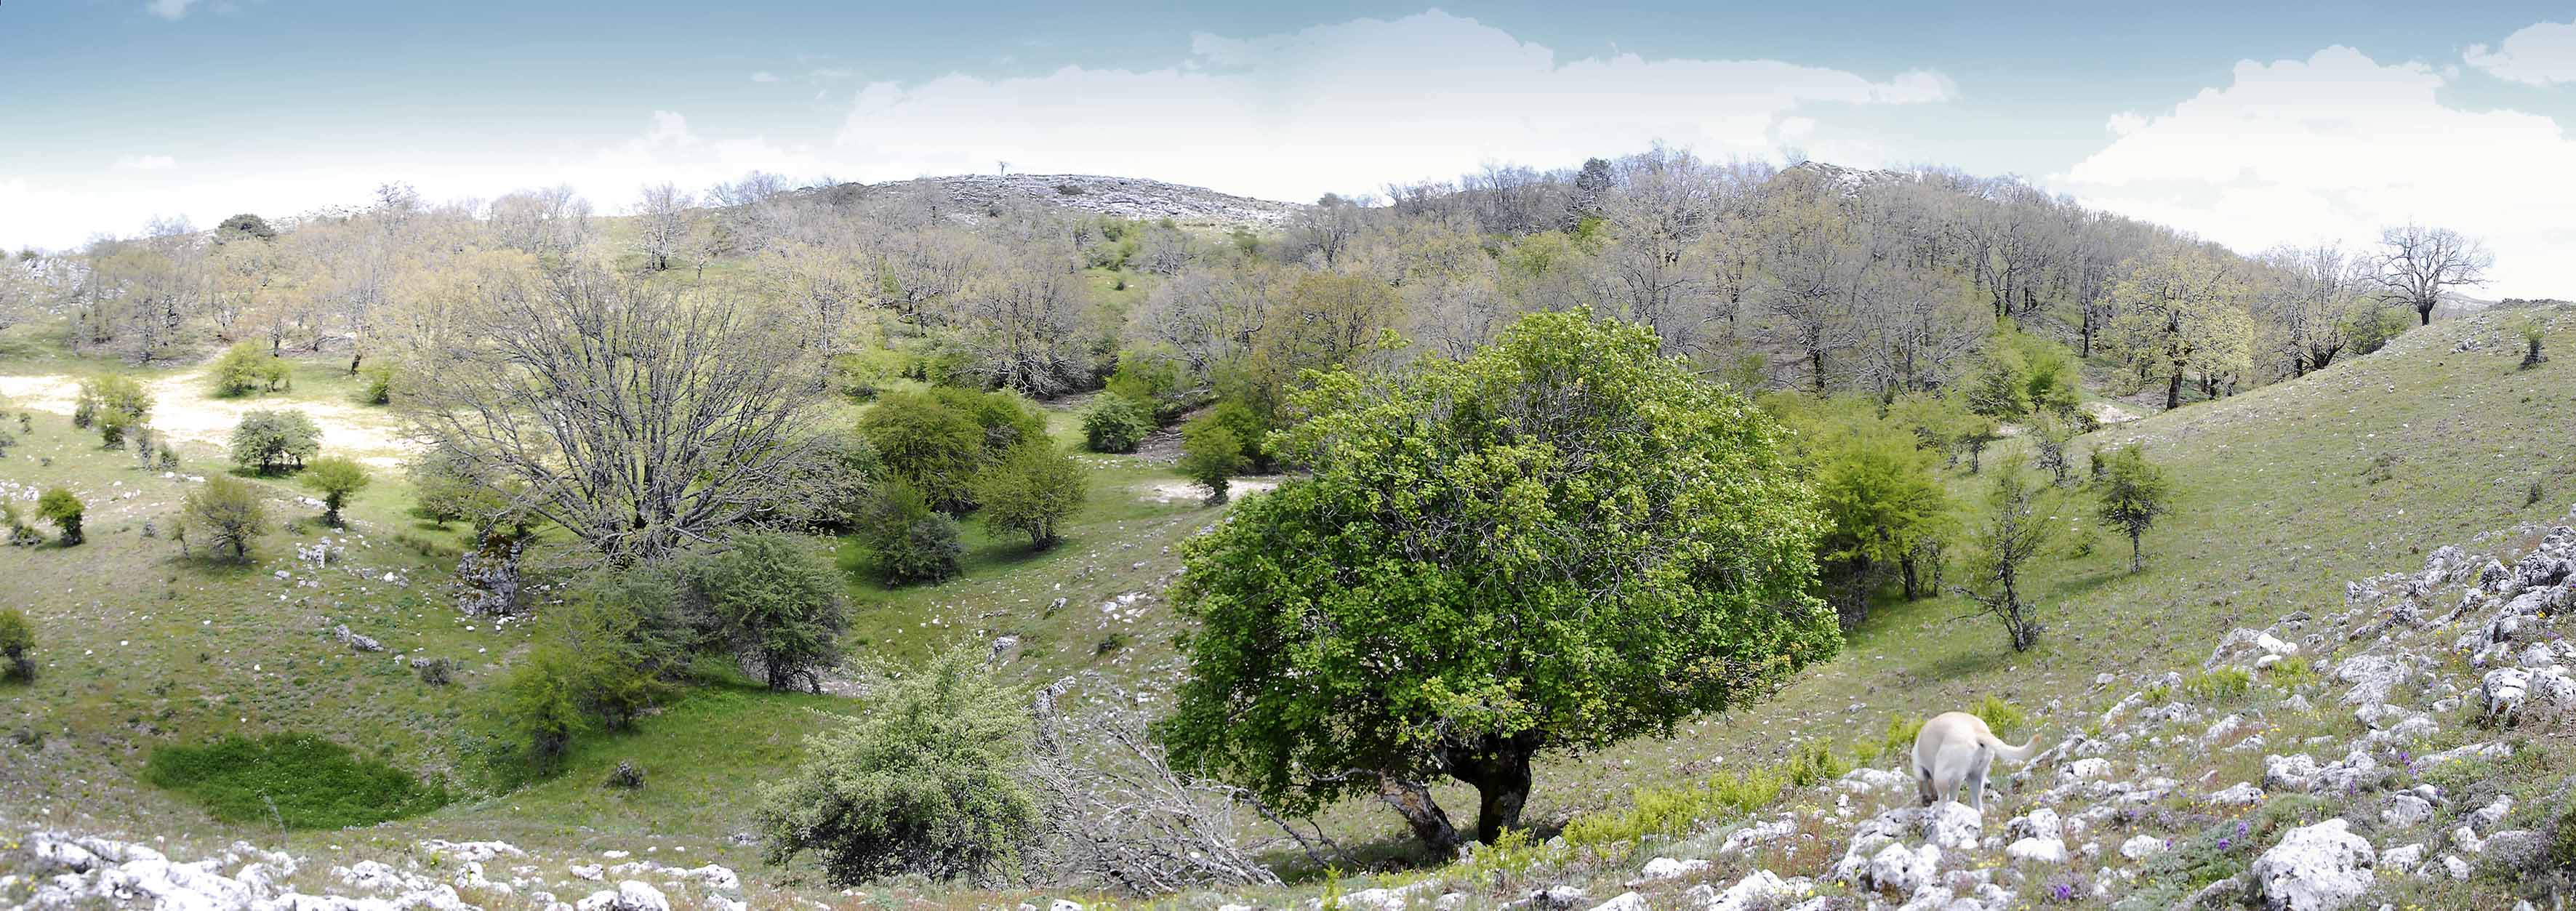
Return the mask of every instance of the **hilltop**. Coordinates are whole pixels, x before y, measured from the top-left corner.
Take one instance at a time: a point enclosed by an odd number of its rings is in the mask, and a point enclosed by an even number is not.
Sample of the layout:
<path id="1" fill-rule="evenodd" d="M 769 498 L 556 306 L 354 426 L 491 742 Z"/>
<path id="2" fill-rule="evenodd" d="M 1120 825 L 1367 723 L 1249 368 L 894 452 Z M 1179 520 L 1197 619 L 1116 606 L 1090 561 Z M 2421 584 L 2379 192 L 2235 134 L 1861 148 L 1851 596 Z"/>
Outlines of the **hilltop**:
<path id="1" fill-rule="evenodd" d="M 1121 219 L 1154 220 L 1167 218 L 1187 225 L 1271 227 L 1284 223 L 1304 205 L 1227 194 L 1209 189 L 1148 179 L 1094 175 L 1009 174 L 932 176 L 872 184 L 846 183 L 801 190 L 843 205 L 893 194 L 921 193 L 949 201 L 962 218 L 1010 206 L 1030 204 Z"/>

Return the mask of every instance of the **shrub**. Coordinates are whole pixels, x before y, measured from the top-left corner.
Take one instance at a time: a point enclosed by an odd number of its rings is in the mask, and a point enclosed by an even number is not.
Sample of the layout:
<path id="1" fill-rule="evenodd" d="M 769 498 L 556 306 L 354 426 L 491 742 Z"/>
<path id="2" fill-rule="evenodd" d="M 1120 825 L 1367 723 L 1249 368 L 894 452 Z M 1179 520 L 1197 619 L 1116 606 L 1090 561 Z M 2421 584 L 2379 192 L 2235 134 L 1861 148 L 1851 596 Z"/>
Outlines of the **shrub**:
<path id="1" fill-rule="evenodd" d="M 541 772 L 554 770 L 574 738 L 587 724 L 574 698 L 574 661 L 560 646 L 541 645 L 530 652 L 526 660 L 508 674 L 499 685 L 508 753 Z"/>
<path id="2" fill-rule="evenodd" d="M 1183 454 L 1179 464 L 1180 473 L 1209 489 L 1208 504 L 1220 504 L 1229 500 L 1229 478 L 1243 469 L 1246 464 L 1239 439 L 1231 429 L 1207 415 L 1183 425 Z"/>
<path id="3" fill-rule="evenodd" d="M 642 788 L 645 780 L 643 769 L 629 760 L 621 760 L 610 773 L 605 783 L 609 787 L 629 790 Z"/>
<path id="4" fill-rule="evenodd" d="M 1988 728 L 1999 738 L 2009 740 L 2016 739 L 2027 720 L 2027 714 L 2015 705 L 1989 693 L 1971 712 L 1987 724 Z M 1918 733 L 1920 726 L 1919 721 L 1915 726 Z"/>
<path id="5" fill-rule="evenodd" d="M 804 851 L 818 855 L 831 882 L 848 885 L 897 874 L 989 880 L 1016 874 L 1023 849 L 1040 825 L 1039 806 L 1028 780 L 1026 755 L 1032 727 L 1016 693 L 994 681 L 979 652 L 960 650 L 941 655 L 909 677 L 894 682 L 849 725 L 808 738 L 808 761 L 788 778 L 767 790 L 755 814 L 772 862 L 782 863 Z"/>
<path id="6" fill-rule="evenodd" d="M 126 431 L 145 422 L 153 405 L 153 397 L 141 382 L 131 377 L 119 375 L 103 375 L 83 381 L 79 388 L 74 418 L 75 424 L 84 427 L 96 425 L 105 446 L 122 447 Z"/>
<path id="7" fill-rule="evenodd" d="M 35 642 L 32 626 L 21 610 L 14 608 L 0 608 L 0 662 L 5 662 L 5 666 L 0 666 L 0 680 L 24 682 L 34 680 L 36 665 L 31 655 Z"/>
<path id="8" fill-rule="evenodd" d="M 231 454 L 236 464 L 263 474 L 272 473 L 287 463 L 299 468 L 319 451 L 320 431 L 309 415 L 297 410 L 253 410 L 246 413 L 238 423 L 230 441 Z"/>
<path id="9" fill-rule="evenodd" d="M 2251 685 L 2251 676 L 2245 669 L 2237 667 L 2223 667 L 2208 672 L 2195 674 L 2185 678 L 2180 691 L 2185 695 L 2203 702 L 2211 702 L 2230 698 L 2247 692 Z"/>
<path id="10" fill-rule="evenodd" d="M 183 501 L 183 521 L 190 527 L 201 530 L 209 546 L 214 549 L 231 548 L 235 560 L 247 561 L 249 544 L 267 529 L 267 516 L 262 498 L 254 485 L 236 478 L 220 475 L 207 478 L 206 483 L 189 491 Z"/>
<path id="11" fill-rule="evenodd" d="M 390 405 L 394 389 L 396 373 L 391 366 L 380 364 L 367 367 L 362 371 L 363 382 L 358 396 L 362 403 L 372 405 Z"/>
<path id="12" fill-rule="evenodd" d="M 1229 398 L 1214 405 L 1204 417 L 1225 427 L 1233 433 L 1241 448 L 1241 453 L 1248 470 L 1258 473 L 1270 471 L 1274 466 L 1274 460 L 1266 445 L 1266 440 L 1272 425 L 1263 412 L 1239 398 Z"/>
<path id="13" fill-rule="evenodd" d="M 451 683 L 456 665 L 452 660 L 443 657 L 417 661 L 414 666 L 417 675 L 422 683 L 434 686 L 444 686 Z"/>
<path id="14" fill-rule="evenodd" d="M 883 487 L 871 509 L 871 519 L 860 527 L 860 540 L 882 580 L 891 586 L 944 581 L 958 575 L 964 551 L 956 521 L 934 510 L 917 488 L 899 479 Z"/>
<path id="15" fill-rule="evenodd" d="M 980 460 L 983 465 L 995 462 L 1027 443 L 1047 439 L 1046 417 L 1022 395 L 1009 391 L 980 391 L 943 386 L 931 392 L 932 397 L 943 406 L 973 422 L 981 432 Z"/>
<path id="16" fill-rule="evenodd" d="M 1191 398 L 1182 387 L 1179 364 L 1170 358 L 1128 353 L 1120 355 L 1117 370 L 1106 380 L 1106 390 L 1111 395 L 1148 407 L 1157 423 L 1175 418 L 1190 405 Z"/>
<path id="17" fill-rule="evenodd" d="M 231 346 L 214 362 L 209 371 L 215 395 L 219 397 L 238 397 L 260 390 L 268 385 L 268 373 L 263 362 L 274 359 L 255 342 L 246 341 Z"/>
<path id="18" fill-rule="evenodd" d="M 42 494 L 37 505 L 38 517 L 56 526 L 60 532 L 59 541 L 62 546 L 75 546 L 83 543 L 82 521 L 86 509 L 76 495 L 63 488 L 51 488 Z"/>
<path id="19" fill-rule="evenodd" d="M 819 670 L 840 662 L 839 635 L 848 623 L 837 572 L 806 540 L 780 532 L 754 531 L 734 535 L 723 548 L 695 556 L 684 571 L 690 588 L 724 636 L 742 656 L 758 663 L 771 690 L 788 690 L 800 684 L 819 693 Z"/>
<path id="20" fill-rule="evenodd" d="M 1040 440 L 1029 443 L 985 471 L 977 484 L 976 492 L 983 517 L 996 532 L 1027 534 L 1034 548 L 1047 548 L 1059 540 L 1062 523 L 1078 510 L 1087 494 L 1085 477 L 1077 461 L 1049 441 Z"/>
<path id="21" fill-rule="evenodd" d="M 356 758 L 347 747 L 313 734 L 279 733 L 253 739 L 230 735 L 201 746 L 170 745 L 154 749 L 147 759 L 142 777 L 155 785 L 191 796 L 221 821 L 244 824 L 277 824 L 290 829 L 338 828 L 367 825 L 437 809 L 449 800 L 445 789 L 380 762 Z"/>
<path id="22" fill-rule="evenodd" d="M 2103 522 L 2127 536 L 2132 542 L 2131 572 L 2143 569 L 2142 538 L 2158 518 L 2171 510 L 2174 487 L 2165 471 L 2145 458 L 2143 445 L 2133 443 L 2110 451 L 2109 455 L 2096 457 L 2096 465 L 2101 477 L 2096 483 L 2099 500 L 2096 513 Z"/>
<path id="23" fill-rule="evenodd" d="M 539 648 L 558 650 L 563 660 L 551 672 L 585 718 L 608 730 L 621 730 L 672 693 L 671 682 L 686 677 L 693 651 L 703 638 L 695 618 L 682 608 L 677 586 L 664 568 L 646 567 L 600 569 L 577 581 L 563 601 L 542 619 Z"/>
<path id="24" fill-rule="evenodd" d="M 933 508 L 954 514 L 972 509 L 971 483 L 981 465 L 984 431 L 975 422 L 927 393 L 909 391 L 884 394 L 859 422 L 859 429 L 891 472 L 911 485 Z"/>
<path id="25" fill-rule="evenodd" d="M 451 447 L 441 445 L 432 447 L 415 456 L 407 468 L 407 478 L 414 491 L 415 514 L 441 525 L 464 518 L 481 518 L 499 514 L 506 505 L 506 498 L 484 480 L 467 455 Z"/>
<path id="26" fill-rule="evenodd" d="M 301 477 L 301 481 L 321 495 L 325 507 L 324 522 L 337 528 L 343 524 L 341 511 L 348 497 L 369 485 L 372 479 L 366 468 L 354 460 L 342 457 L 329 457 L 313 460 Z"/>
<path id="27" fill-rule="evenodd" d="M 1146 406 L 1124 396 L 1115 394 L 1101 394 L 1084 413 L 1082 421 L 1086 445 L 1091 451 L 1105 453 L 1133 453 L 1153 427 L 1152 416 Z"/>

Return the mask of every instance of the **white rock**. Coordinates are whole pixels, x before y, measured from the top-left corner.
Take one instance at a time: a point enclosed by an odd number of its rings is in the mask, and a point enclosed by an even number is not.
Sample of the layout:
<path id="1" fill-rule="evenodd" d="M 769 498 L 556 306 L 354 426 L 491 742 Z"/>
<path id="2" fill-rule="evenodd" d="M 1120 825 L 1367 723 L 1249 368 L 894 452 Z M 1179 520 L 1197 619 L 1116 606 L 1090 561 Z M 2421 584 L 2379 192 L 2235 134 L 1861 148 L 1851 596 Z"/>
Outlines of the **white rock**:
<path id="1" fill-rule="evenodd" d="M 2209 799 L 2211 803 L 2220 805 L 2239 806 L 2251 805 L 2260 802 L 2264 796 L 2264 791 L 2251 783 L 2241 782 L 2212 794 Z"/>
<path id="2" fill-rule="evenodd" d="M 1901 844 L 1888 844 L 1871 858 L 1868 869 L 1868 882 L 1873 887 L 1902 894 L 1910 894 L 1929 881 L 1936 874 L 1941 854 L 1940 847 L 1928 844 L 1910 851 Z"/>
<path id="3" fill-rule="evenodd" d="M 2061 838 L 2034 838 L 2023 838 L 2006 847 L 2006 855 L 2012 859 L 2052 864 L 2065 864 L 2068 859 L 2068 851 Z"/>
<path id="4" fill-rule="evenodd" d="M 2093 757 L 2075 760 L 2060 769 L 2057 776 L 2057 782 L 2061 786 L 2084 780 L 2099 780 L 2109 776 L 2110 766 L 2108 759 Z"/>
<path id="5" fill-rule="evenodd" d="M 1635 891 L 1627 891 L 1593 907 L 1593 911 L 1646 911 L 1648 904 L 1642 895 Z"/>
<path id="6" fill-rule="evenodd" d="M 568 867 L 568 873 L 580 879 L 594 881 L 600 881 L 603 877 L 602 864 L 590 864 L 588 865 L 572 865 Z"/>
<path id="7" fill-rule="evenodd" d="M 2484 832 L 2499 824 L 2510 813 L 2513 803 L 2510 796 L 2499 796 L 2494 800 L 2469 814 L 2466 821 L 2471 828 L 2480 832 Z"/>
<path id="8" fill-rule="evenodd" d="M 1640 871 L 1639 882 L 1676 878 L 1708 869 L 1710 865 L 1709 861 L 1702 859 L 1679 859 L 1668 857 L 1657 857 L 1647 862 Z"/>
<path id="9" fill-rule="evenodd" d="M 2343 702 L 2350 704 L 2385 702 L 2391 692 L 2409 676 L 2410 671 L 2406 664 L 2393 657 L 2382 655 L 2360 655 L 2345 660 L 2336 668 L 2336 676 L 2339 681 L 2354 685 L 2343 698 Z"/>
<path id="10" fill-rule="evenodd" d="M 2447 854 L 2442 857 L 2440 862 L 2446 872 L 2455 880 L 2468 880 L 2473 870 L 2472 865 L 2455 854 Z"/>
<path id="11" fill-rule="evenodd" d="M 1930 844 L 1945 849 L 1964 849 L 1973 847 L 1980 838 L 1982 826 L 1981 816 L 1974 808 L 1950 800 L 1927 810 L 1925 823 L 1926 839 Z"/>
<path id="12" fill-rule="evenodd" d="M 666 897 L 655 887 L 637 880 L 624 880 L 613 890 L 600 890 L 574 904 L 576 911 L 670 911 L 670 905 Z"/>
<path id="13" fill-rule="evenodd" d="M 1085 911 L 1084 905 L 1065 899 L 1055 899 L 1050 906 L 1050 911 Z"/>
<path id="14" fill-rule="evenodd" d="M 2296 645 L 2286 642 L 2267 632 L 2260 635 L 2255 642 L 2256 646 L 2271 655 L 2278 656 L 2294 655 L 2299 649 Z"/>
<path id="15" fill-rule="evenodd" d="M 2377 868 L 2400 874 L 2412 872 L 2420 865 L 2426 849 L 2423 844 L 2417 843 L 2390 849 L 2381 853 L 2377 860 Z"/>
<path id="16" fill-rule="evenodd" d="M 2348 822 L 2338 817 L 2319 824 L 2293 829 L 2255 861 L 2247 875 L 2270 907 L 2279 911 L 2333 911 L 2369 890 L 2374 880 L 2375 851 L 2367 841 L 2348 831 Z"/>
<path id="17" fill-rule="evenodd" d="M 2267 755 L 2264 761 L 2265 773 L 2262 788 L 2267 791 L 2307 792 L 2315 787 L 2320 771 L 2319 763 L 2312 757 L 2304 754 L 2288 755 Z"/>
<path id="18" fill-rule="evenodd" d="M 1705 911 L 1751 911 L 1758 908 L 1769 908 L 1780 902 L 1798 897 L 1806 892 L 1806 881 L 1802 879 L 1793 882 L 1785 881 L 1769 870 L 1758 870 L 1747 875 L 1723 891 L 1701 901 Z"/>
<path id="19" fill-rule="evenodd" d="M 2407 828 L 2424 822 L 2432 816 L 2434 807 L 2428 802 L 2411 794 L 2401 794 L 2393 798 L 2381 814 L 2382 823 L 2393 828 Z"/>

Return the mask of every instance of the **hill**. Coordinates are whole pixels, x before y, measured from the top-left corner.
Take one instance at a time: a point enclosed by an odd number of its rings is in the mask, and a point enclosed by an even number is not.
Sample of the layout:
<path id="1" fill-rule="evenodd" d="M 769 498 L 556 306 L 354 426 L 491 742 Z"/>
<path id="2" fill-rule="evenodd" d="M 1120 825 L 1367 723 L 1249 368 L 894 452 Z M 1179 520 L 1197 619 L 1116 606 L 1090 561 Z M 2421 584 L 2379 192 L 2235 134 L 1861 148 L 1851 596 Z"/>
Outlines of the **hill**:
<path id="1" fill-rule="evenodd" d="M 1280 225 L 1305 206 L 1228 194 L 1204 188 L 1147 179 L 1093 175 L 1006 174 L 934 176 L 872 184 L 846 183 L 800 191 L 842 205 L 894 195 L 917 194 L 947 200 L 959 217 L 969 217 L 1007 207 L 1032 204 L 1079 213 L 1134 220 L 1170 219 L 1187 225 L 1269 227 Z"/>

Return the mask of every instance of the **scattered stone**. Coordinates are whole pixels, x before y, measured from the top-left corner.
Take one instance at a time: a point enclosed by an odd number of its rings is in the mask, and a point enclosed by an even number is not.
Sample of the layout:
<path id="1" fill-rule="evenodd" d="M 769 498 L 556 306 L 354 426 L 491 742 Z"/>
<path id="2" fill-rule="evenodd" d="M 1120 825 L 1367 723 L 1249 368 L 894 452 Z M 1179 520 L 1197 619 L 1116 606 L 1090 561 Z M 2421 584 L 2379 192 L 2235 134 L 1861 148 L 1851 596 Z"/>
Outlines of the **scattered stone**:
<path id="1" fill-rule="evenodd" d="M 2254 862 L 2248 873 L 2257 893 L 2275 911 L 2334 911 L 2369 890 L 2374 880 L 2375 851 L 2367 840 L 2349 832 L 2347 821 L 2337 817 L 2315 825 L 2292 829 Z"/>

